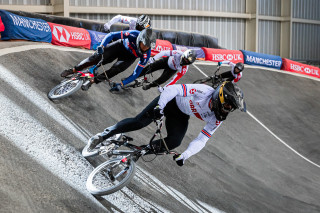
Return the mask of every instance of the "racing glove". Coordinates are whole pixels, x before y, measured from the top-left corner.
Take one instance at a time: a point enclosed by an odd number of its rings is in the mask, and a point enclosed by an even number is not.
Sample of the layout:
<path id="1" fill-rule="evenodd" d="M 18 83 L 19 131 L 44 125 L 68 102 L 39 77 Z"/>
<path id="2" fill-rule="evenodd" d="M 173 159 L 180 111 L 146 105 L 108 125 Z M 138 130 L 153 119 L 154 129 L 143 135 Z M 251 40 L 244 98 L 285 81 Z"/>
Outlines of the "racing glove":
<path id="1" fill-rule="evenodd" d="M 177 165 L 182 166 L 184 165 L 184 158 L 182 154 L 176 154 L 173 156 L 173 160 L 176 161 Z"/>
<path id="2" fill-rule="evenodd" d="M 150 57 L 148 61 L 149 64 L 150 62 L 150 64 L 154 62 L 156 60 L 152 57 Z"/>
<path id="3" fill-rule="evenodd" d="M 163 117 L 163 111 L 158 104 L 154 109 L 153 111 L 154 113 L 154 119 L 159 120 Z"/>
<path id="4" fill-rule="evenodd" d="M 121 83 L 117 83 L 113 82 L 112 87 L 110 90 L 111 91 L 120 91 L 122 89 L 123 85 L 122 81 Z"/>

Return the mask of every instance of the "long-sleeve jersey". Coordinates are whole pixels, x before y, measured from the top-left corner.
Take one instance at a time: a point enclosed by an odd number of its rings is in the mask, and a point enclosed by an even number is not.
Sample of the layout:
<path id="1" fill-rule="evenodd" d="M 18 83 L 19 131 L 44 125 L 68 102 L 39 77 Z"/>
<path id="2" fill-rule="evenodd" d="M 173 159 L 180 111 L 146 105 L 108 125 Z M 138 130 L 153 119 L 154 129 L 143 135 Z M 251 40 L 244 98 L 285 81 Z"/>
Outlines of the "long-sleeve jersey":
<path id="1" fill-rule="evenodd" d="M 125 24 L 129 24 L 129 30 L 136 30 L 136 26 L 137 18 L 125 16 L 120 15 L 116 15 L 118 16 L 113 17 L 110 21 L 105 24 L 104 25 L 105 32 L 106 31 L 110 30 L 111 25 L 115 24 L 113 23 L 118 23 L 120 22 Z"/>
<path id="2" fill-rule="evenodd" d="M 231 66 L 231 71 L 227 72 L 222 74 L 222 78 L 229 78 L 227 79 L 236 83 L 237 82 L 241 79 L 242 75 L 242 72 L 241 72 L 237 74 L 234 73 L 235 64 L 233 62 L 227 61 L 223 61 L 222 64 L 227 64 Z"/>
<path id="3" fill-rule="evenodd" d="M 131 82 L 137 78 L 140 74 L 142 70 L 147 63 L 150 57 L 151 53 L 151 49 L 141 55 L 137 50 L 136 41 L 137 38 L 140 32 L 141 31 L 133 30 L 128 30 L 130 31 L 125 31 L 113 32 L 106 35 L 101 44 L 101 46 L 105 46 L 112 40 L 117 40 L 121 39 L 123 44 L 127 51 L 128 51 L 136 57 L 141 59 L 140 60 L 132 74 L 129 77 L 122 81 L 123 85 L 125 85 Z"/>
<path id="4" fill-rule="evenodd" d="M 167 83 L 165 87 L 171 85 L 175 84 L 182 76 L 186 74 L 188 70 L 188 66 L 181 66 L 180 64 L 180 60 L 183 53 L 182 51 L 176 50 L 165 50 L 167 51 L 162 51 L 153 57 L 154 60 L 156 60 L 160 58 L 165 56 L 169 57 L 168 61 L 168 65 L 170 69 L 175 70 L 177 70 L 177 72 L 175 76 Z"/>
<path id="5" fill-rule="evenodd" d="M 174 98 L 176 98 L 176 102 L 179 109 L 184 113 L 188 115 L 194 116 L 206 122 L 206 124 L 202 130 L 196 138 L 191 142 L 186 150 L 182 154 L 184 160 L 188 159 L 188 158 L 197 153 L 204 147 L 206 143 L 212 135 L 222 123 L 222 122 L 216 119 L 214 112 L 210 110 L 209 103 L 213 93 L 215 90 L 211 87 L 207 85 L 203 84 L 180 84 L 176 85 L 172 85 L 165 88 L 164 89 L 160 96 L 159 102 L 158 103 L 161 109 L 164 109 L 167 103 Z"/>

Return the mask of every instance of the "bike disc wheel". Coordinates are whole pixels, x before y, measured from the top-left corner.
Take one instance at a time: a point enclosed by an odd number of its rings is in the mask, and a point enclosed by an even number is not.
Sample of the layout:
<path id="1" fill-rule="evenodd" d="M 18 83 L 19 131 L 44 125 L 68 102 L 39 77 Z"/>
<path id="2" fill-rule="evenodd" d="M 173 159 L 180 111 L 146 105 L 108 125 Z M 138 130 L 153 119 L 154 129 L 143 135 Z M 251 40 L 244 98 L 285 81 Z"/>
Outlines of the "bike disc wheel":
<path id="1" fill-rule="evenodd" d="M 132 179 L 135 173 L 135 162 L 131 160 L 126 163 L 121 162 L 121 158 L 116 158 L 105 162 L 100 165 L 91 172 L 87 180 L 86 187 L 89 192 L 94 195 L 107 195 L 115 192 L 119 190 L 128 184 Z M 112 175 L 108 172 L 112 167 Z M 114 180 L 110 177 L 113 176 Z"/>
<path id="2" fill-rule="evenodd" d="M 51 90 L 48 94 L 48 98 L 52 100 L 54 100 L 62 98 L 70 95 L 79 90 L 82 84 L 83 84 L 83 80 L 81 79 L 69 79 L 62 82 Z"/>

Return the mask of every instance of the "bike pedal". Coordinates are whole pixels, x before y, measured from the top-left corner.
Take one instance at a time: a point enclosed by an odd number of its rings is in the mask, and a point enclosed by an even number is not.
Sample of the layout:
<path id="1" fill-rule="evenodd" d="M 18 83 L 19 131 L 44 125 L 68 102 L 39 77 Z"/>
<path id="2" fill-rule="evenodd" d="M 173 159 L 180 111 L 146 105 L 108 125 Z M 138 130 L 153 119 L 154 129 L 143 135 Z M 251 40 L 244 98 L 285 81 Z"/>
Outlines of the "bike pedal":
<path id="1" fill-rule="evenodd" d="M 113 144 L 108 144 L 110 145 L 100 147 L 100 153 L 101 155 L 106 154 L 107 154 L 115 148 L 115 144 L 111 143 Z"/>

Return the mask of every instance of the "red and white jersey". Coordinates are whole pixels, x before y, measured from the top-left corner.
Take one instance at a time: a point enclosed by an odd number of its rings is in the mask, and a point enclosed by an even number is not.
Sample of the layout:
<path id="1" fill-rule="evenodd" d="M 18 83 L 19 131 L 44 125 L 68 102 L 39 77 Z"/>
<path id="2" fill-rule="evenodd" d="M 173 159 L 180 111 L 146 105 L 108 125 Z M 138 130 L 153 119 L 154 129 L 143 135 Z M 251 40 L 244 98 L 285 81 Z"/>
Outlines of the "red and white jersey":
<path id="1" fill-rule="evenodd" d="M 105 24 L 104 23 L 104 28 L 106 31 L 110 30 L 111 25 L 115 23 L 119 23 L 120 22 L 125 24 L 129 24 L 129 30 L 136 30 L 136 26 L 137 18 L 125 16 L 120 15 L 116 15 L 118 16 L 113 17 L 110 21 Z"/>
<path id="2" fill-rule="evenodd" d="M 234 77 L 234 78 L 233 82 L 235 83 L 239 81 L 240 80 L 242 76 L 242 72 L 241 72 L 237 74 L 234 73 L 235 64 L 233 62 L 227 61 L 223 61 L 222 64 L 227 64 L 231 66 L 231 72 Z"/>
<path id="3" fill-rule="evenodd" d="M 167 103 L 174 98 L 176 98 L 176 102 L 179 109 L 184 113 L 188 115 L 194 116 L 206 122 L 206 124 L 202 130 L 199 134 L 189 145 L 187 149 L 182 154 L 184 160 L 197 153 L 203 148 L 208 140 L 216 130 L 222 123 L 222 122 L 216 119 L 214 112 L 210 110 L 209 103 L 212 95 L 215 90 L 211 87 L 207 85 L 203 84 L 180 84 L 176 85 L 172 85 L 164 88 L 163 92 L 161 93 L 160 98 L 158 103 L 161 109 L 164 109 Z"/>
<path id="4" fill-rule="evenodd" d="M 183 53 L 182 51 L 178 50 L 165 50 L 167 51 L 162 51 L 153 57 L 154 60 L 160 59 L 160 58 L 165 56 L 169 57 L 168 61 L 168 65 L 170 69 L 175 70 L 177 70 L 177 72 L 173 78 L 165 85 L 165 87 L 171 85 L 175 84 L 182 76 L 186 74 L 188 70 L 188 66 L 181 66 L 180 63 L 181 57 Z"/>

